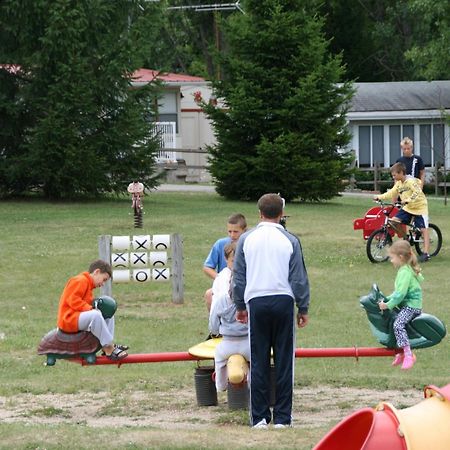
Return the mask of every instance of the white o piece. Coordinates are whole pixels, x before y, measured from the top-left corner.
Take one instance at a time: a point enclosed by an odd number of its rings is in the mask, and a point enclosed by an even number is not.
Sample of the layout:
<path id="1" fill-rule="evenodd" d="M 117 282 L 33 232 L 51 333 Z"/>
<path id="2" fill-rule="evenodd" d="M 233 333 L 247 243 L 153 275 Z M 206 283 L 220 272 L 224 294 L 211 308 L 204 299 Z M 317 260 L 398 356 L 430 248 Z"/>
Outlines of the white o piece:
<path id="1" fill-rule="evenodd" d="M 148 253 L 144 252 L 134 252 L 130 254 L 130 262 L 132 267 L 144 267 L 148 265 Z"/>
<path id="2" fill-rule="evenodd" d="M 130 270 L 113 270 L 112 282 L 116 283 L 126 283 L 130 281 Z"/>
<path id="3" fill-rule="evenodd" d="M 134 269 L 133 272 L 133 277 L 134 281 L 138 282 L 143 283 L 151 281 L 151 274 L 150 269 Z"/>
<path id="4" fill-rule="evenodd" d="M 112 248 L 115 250 L 129 250 L 130 246 L 130 237 L 128 236 L 113 236 L 112 239 Z"/>
<path id="5" fill-rule="evenodd" d="M 167 263 L 167 252 L 163 251 L 159 251 L 161 252 L 150 252 L 150 259 L 149 257 L 150 266 L 154 267 L 158 267 L 165 266 Z"/>
<path id="6" fill-rule="evenodd" d="M 160 282 L 164 282 L 169 280 L 170 278 L 170 269 L 168 268 L 156 268 L 152 269 L 152 279 L 155 281 Z"/>
<path id="7" fill-rule="evenodd" d="M 136 251 L 146 251 L 150 250 L 151 246 L 151 236 L 149 235 L 137 235 L 132 237 L 132 249 Z"/>
<path id="8" fill-rule="evenodd" d="M 165 234 L 167 235 L 153 235 L 152 244 L 153 242 L 153 248 L 156 250 L 165 250 L 169 248 L 170 246 L 170 235 Z"/>
<path id="9" fill-rule="evenodd" d="M 111 263 L 112 267 L 117 268 L 128 268 L 129 262 L 129 253 L 127 252 L 120 252 L 115 253 L 111 253 Z"/>

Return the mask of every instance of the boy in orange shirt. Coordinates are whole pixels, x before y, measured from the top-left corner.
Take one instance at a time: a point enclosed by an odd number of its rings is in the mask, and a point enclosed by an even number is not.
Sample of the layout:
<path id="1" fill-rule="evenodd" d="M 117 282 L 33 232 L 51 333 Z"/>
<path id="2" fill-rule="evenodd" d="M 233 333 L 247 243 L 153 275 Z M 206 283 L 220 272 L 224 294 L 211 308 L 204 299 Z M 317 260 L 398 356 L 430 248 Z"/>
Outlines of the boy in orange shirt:
<path id="1" fill-rule="evenodd" d="M 61 295 L 58 312 L 57 325 L 60 330 L 69 333 L 74 333 L 80 331 L 89 331 L 98 338 L 102 347 L 104 354 L 110 359 L 116 361 L 125 358 L 129 354 L 125 351 L 129 348 L 123 345 L 113 344 L 114 326 L 114 317 L 107 319 L 103 318 L 101 311 L 94 308 L 92 304 L 94 299 L 92 291 L 96 288 L 101 287 L 110 279 L 112 272 L 110 264 L 102 260 L 95 260 L 89 267 L 88 272 L 83 272 L 69 279 Z"/>

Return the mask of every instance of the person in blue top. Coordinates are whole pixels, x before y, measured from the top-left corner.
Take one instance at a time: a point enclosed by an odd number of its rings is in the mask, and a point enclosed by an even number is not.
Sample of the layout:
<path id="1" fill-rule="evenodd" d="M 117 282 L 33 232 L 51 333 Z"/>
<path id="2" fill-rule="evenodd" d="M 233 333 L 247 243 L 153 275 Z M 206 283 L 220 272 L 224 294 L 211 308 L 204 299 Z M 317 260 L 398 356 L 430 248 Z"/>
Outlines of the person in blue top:
<path id="1" fill-rule="evenodd" d="M 382 301 L 378 303 L 380 310 L 392 309 L 399 306 L 400 310 L 395 320 L 393 327 L 397 345 L 402 351 L 396 354 L 392 366 L 402 365 L 402 370 L 407 370 L 413 367 L 416 359 L 411 350 L 407 333 L 405 328 L 408 323 L 416 317 L 420 315 L 422 311 L 422 293 L 421 284 L 423 277 L 415 255 L 412 251 L 409 241 L 399 240 L 392 244 L 389 251 L 390 256 L 390 260 L 394 267 L 398 269 L 395 281 L 395 285 L 394 292 L 388 296 L 386 302 Z"/>
<path id="2" fill-rule="evenodd" d="M 209 277 L 214 280 L 223 269 L 227 267 L 227 262 L 225 256 L 224 247 L 231 242 L 235 242 L 239 239 L 240 235 L 246 231 L 247 227 L 247 223 L 244 215 L 239 213 L 229 216 L 227 223 L 227 237 L 217 240 L 213 245 L 204 263 L 203 268 L 204 273 Z M 204 297 L 208 311 L 210 311 L 213 298 L 213 287 L 206 290 Z"/>

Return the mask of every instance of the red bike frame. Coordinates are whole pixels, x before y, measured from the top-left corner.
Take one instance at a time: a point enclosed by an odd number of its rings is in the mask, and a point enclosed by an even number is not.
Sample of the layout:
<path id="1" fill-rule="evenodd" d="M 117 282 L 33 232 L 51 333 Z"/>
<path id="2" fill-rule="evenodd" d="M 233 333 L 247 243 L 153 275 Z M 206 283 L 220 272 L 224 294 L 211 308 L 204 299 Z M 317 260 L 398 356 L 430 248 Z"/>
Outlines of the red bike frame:
<path id="1" fill-rule="evenodd" d="M 400 209 L 394 205 L 386 205 L 382 207 L 378 206 L 373 207 L 366 212 L 364 218 L 360 218 L 354 219 L 353 224 L 354 230 L 363 229 L 363 237 L 366 241 L 374 231 L 384 226 L 386 215 L 385 213 L 389 212 L 388 217 L 394 217 Z M 396 232 L 391 228 L 389 232 L 393 235 Z M 402 225 L 404 228 L 406 231 L 406 226 Z"/>

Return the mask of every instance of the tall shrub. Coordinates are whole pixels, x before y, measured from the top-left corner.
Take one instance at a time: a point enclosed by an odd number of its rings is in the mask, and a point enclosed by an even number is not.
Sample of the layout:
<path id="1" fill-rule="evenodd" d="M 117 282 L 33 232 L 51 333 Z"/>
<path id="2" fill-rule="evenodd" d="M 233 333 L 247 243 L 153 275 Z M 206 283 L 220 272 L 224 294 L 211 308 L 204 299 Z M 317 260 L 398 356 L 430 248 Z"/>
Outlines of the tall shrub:
<path id="1" fill-rule="evenodd" d="M 245 15 L 233 15 L 228 23 L 226 34 L 228 52 L 219 56 L 224 79 L 212 84 L 219 103 L 202 104 L 214 127 L 218 144 L 209 148 L 211 172 L 215 180 L 217 192 L 225 197 L 235 199 L 255 199 L 265 192 L 279 192 L 287 199 L 321 200 L 331 198 L 339 192 L 348 160 L 340 151 L 349 141 L 345 118 L 346 104 L 352 92 L 350 83 L 340 83 L 345 72 L 340 57 L 332 56 L 322 32 L 323 20 L 315 14 L 316 7 L 314 1 L 294 0 L 248 0 L 245 4 Z"/>
<path id="2" fill-rule="evenodd" d="M 0 63 L 4 63 L 0 69 L 0 78 L 6 82 L 0 84 L 0 120 L 3 126 L 0 135 L 0 194 L 20 194 L 32 190 L 42 191 L 47 198 L 72 197 L 123 191 L 131 180 L 138 178 L 151 188 L 156 182 L 154 158 L 157 147 L 148 119 L 155 94 L 152 87 L 139 90 L 131 89 L 130 76 L 140 66 L 147 45 L 144 32 L 149 20 L 148 14 L 139 7 L 139 2 L 122 0 L 111 1 L 93 0 L 86 2 L 59 0 L 35 0 L 29 3 L 18 0 L 5 0 L 0 6 L 0 35 L 5 38 L 0 45 Z"/>

